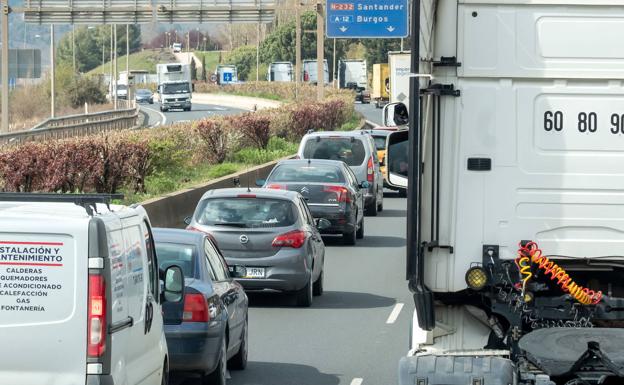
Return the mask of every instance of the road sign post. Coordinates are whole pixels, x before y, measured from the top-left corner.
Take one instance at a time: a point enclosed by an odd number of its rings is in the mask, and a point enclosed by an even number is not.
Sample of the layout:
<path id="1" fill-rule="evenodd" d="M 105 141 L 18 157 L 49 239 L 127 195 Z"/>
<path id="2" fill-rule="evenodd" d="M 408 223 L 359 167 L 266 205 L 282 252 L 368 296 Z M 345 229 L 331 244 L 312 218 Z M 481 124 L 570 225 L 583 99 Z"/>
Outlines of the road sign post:
<path id="1" fill-rule="evenodd" d="M 327 37 L 332 38 L 403 38 L 408 36 L 408 15 L 409 9 L 408 0 L 327 0 L 326 11 L 326 23 Z"/>

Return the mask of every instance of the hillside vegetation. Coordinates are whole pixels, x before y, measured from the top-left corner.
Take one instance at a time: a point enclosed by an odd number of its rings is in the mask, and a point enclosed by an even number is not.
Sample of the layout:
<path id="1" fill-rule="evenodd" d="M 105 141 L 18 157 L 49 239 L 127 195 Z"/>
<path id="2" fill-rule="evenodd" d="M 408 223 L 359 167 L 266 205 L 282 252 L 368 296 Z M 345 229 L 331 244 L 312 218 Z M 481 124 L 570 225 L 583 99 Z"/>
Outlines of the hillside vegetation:
<path id="1" fill-rule="evenodd" d="M 161 63 L 175 62 L 176 60 L 173 54 L 168 50 L 146 50 L 129 55 L 129 64 L 131 70 L 144 70 L 152 73 L 156 73 L 156 64 Z M 108 74 L 110 71 L 110 60 L 108 62 L 94 69 L 88 73 L 93 75 L 98 74 Z M 120 56 L 118 59 L 118 72 L 125 71 L 126 65 L 126 56 Z"/>

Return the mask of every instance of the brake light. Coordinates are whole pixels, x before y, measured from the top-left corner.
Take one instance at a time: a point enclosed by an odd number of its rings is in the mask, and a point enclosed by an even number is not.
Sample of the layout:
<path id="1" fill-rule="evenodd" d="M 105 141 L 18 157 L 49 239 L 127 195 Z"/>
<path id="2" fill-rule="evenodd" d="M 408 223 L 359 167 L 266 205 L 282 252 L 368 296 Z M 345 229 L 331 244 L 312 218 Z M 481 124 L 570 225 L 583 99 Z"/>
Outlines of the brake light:
<path id="1" fill-rule="evenodd" d="M 307 71 L 304 71 L 304 81 L 307 81 L 305 82 L 309 81 L 309 75 Z"/>
<path id="2" fill-rule="evenodd" d="M 368 161 L 367 168 L 367 180 L 369 183 L 373 183 L 374 181 L 374 166 L 373 157 L 371 156 Z"/>
<path id="3" fill-rule="evenodd" d="M 337 197 L 337 201 L 343 203 L 351 203 L 351 196 L 348 189 L 344 187 L 340 186 L 324 186 L 323 188 L 323 192 L 335 193 Z"/>
<path id="4" fill-rule="evenodd" d="M 187 293 L 189 294 L 185 294 L 184 302 L 183 317 L 183 322 L 208 322 L 210 319 L 207 302 L 203 295 L 204 294 Z"/>
<path id="5" fill-rule="evenodd" d="M 278 184 L 272 183 L 266 186 L 266 188 L 271 189 L 287 190 L 287 185 L 282 184 Z"/>
<path id="6" fill-rule="evenodd" d="M 272 245 L 274 247 L 285 247 L 300 248 L 304 244 L 307 237 L 305 232 L 301 230 L 294 230 L 287 233 L 278 236 L 273 240 Z"/>
<path id="7" fill-rule="evenodd" d="M 105 281 L 103 276 L 99 274 L 89 274 L 88 291 L 88 346 L 87 351 L 89 357 L 100 357 L 104 354 L 106 346 L 106 310 L 107 306 L 106 301 Z"/>

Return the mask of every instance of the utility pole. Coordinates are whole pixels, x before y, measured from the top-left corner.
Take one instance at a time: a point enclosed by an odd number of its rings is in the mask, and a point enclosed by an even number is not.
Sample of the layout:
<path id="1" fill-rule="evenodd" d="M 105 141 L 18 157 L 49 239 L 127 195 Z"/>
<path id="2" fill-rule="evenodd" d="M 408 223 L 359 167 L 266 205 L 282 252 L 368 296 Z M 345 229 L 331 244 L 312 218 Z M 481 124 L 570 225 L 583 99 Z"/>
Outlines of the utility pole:
<path id="1" fill-rule="evenodd" d="M 113 58 L 114 60 L 113 49 L 114 45 L 113 44 L 113 32 L 114 28 L 112 24 L 110 27 L 110 69 L 109 73 L 110 77 L 110 98 L 111 102 L 114 102 L 114 88 L 115 84 L 114 80 L 114 69 Z"/>
<path id="2" fill-rule="evenodd" d="M 72 24 L 72 55 L 73 65 L 73 69 L 74 75 L 76 72 L 76 52 L 75 33 L 75 24 Z"/>
<path id="3" fill-rule="evenodd" d="M 336 76 L 336 38 L 334 38 L 333 41 L 333 61 L 332 80 L 332 85 L 334 88 L 338 88 L 336 82 L 337 77 Z"/>
<path id="4" fill-rule="evenodd" d="M 190 47 L 190 29 L 187 33 L 187 61 L 190 65 L 191 62 Z"/>
<path id="5" fill-rule="evenodd" d="M 126 74 L 128 78 L 129 76 L 129 64 L 130 46 L 129 40 L 130 38 L 129 29 L 129 25 L 126 25 Z"/>
<path id="6" fill-rule="evenodd" d="M 50 24 L 51 42 L 50 52 L 51 62 L 51 74 L 50 72 L 51 80 L 51 112 L 50 117 L 55 119 L 55 59 L 55 33 L 54 24 Z"/>
<path id="7" fill-rule="evenodd" d="M 1 83 L 2 81 L 1 90 L 1 112 L 2 114 L 1 133 L 8 133 L 9 129 L 9 59 L 9 27 L 8 23 L 10 10 L 8 3 L 8 0 L 2 0 L 1 5 L 1 16 L 2 32 L 1 30 L 2 37 L 1 60 Z"/>
<path id="8" fill-rule="evenodd" d="M 113 57 L 114 55 L 113 64 L 113 69 L 114 91 L 114 109 L 117 110 L 118 108 L 117 82 L 118 76 L 118 57 L 117 48 L 118 50 L 117 43 L 117 26 L 115 23 L 113 26 L 114 31 L 113 34 L 114 44 L 113 51 L 114 49 Z"/>
<path id="9" fill-rule="evenodd" d="M 317 10 L 317 100 L 321 102 L 324 98 L 324 86 L 325 88 L 324 79 L 324 25 L 323 4 L 324 3 L 320 2 L 316 4 Z"/>
<path id="10" fill-rule="evenodd" d="M 260 36 L 260 23 L 258 23 L 257 26 L 257 35 L 256 54 L 256 80 L 258 83 L 259 79 L 259 56 Z"/>
<path id="11" fill-rule="evenodd" d="M 300 0 L 297 0 L 296 7 L 296 49 L 295 82 L 295 99 L 298 99 L 298 92 L 299 84 L 301 77 L 301 28 L 300 5 Z"/>

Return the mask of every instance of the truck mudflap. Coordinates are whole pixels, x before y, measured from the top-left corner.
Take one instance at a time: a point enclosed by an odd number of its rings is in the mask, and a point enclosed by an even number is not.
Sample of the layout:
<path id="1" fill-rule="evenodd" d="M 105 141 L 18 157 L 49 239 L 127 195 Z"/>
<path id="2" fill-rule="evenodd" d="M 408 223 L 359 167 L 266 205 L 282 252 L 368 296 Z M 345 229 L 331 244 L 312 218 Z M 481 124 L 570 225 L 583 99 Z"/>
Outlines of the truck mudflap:
<path id="1" fill-rule="evenodd" d="M 515 384 L 514 377 L 514 365 L 508 358 L 489 356 L 478 357 L 474 356 L 446 356 L 424 355 L 403 357 L 399 363 L 399 385 L 475 385 L 506 385 Z"/>
<path id="2" fill-rule="evenodd" d="M 527 334 L 520 339 L 519 346 L 529 361 L 551 377 L 558 377 L 566 375 L 574 375 L 580 372 L 588 374 L 593 372 L 620 378 L 624 378 L 624 329 L 611 328 L 546 328 L 536 330 Z"/>

